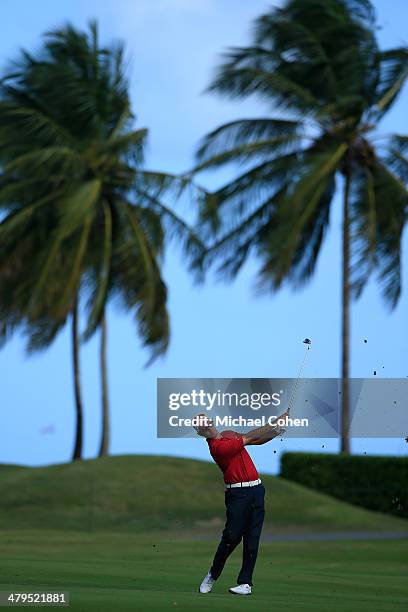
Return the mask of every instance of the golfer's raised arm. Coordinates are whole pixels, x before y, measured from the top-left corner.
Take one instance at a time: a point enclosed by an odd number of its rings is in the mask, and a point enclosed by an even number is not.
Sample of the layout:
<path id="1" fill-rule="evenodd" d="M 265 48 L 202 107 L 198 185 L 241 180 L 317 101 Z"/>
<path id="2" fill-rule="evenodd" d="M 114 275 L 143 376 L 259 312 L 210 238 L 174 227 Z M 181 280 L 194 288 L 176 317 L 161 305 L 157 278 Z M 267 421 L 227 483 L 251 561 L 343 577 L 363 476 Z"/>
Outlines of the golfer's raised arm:
<path id="1" fill-rule="evenodd" d="M 284 432 L 286 429 L 280 426 L 276 424 L 265 425 L 265 426 L 252 430 L 243 435 L 243 441 L 244 445 L 258 445 L 265 444 Z M 288 411 L 280 415 L 279 419 L 286 418 L 288 415 Z"/>

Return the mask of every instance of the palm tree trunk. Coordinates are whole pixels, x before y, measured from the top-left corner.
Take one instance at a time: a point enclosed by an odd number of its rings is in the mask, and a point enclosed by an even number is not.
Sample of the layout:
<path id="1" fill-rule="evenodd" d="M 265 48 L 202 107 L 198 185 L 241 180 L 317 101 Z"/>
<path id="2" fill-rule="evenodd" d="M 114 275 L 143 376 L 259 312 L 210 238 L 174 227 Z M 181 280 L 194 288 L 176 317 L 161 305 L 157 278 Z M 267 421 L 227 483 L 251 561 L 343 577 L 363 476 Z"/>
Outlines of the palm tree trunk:
<path id="1" fill-rule="evenodd" d="M 81 394 L 80 375 L 79 352 L 78 325 L 78 300 L 76 297 L 72 311 L 72 352 L 73 362 L 74 384 L 74 390 L 76 413 L 76 428 L 75 443 L 72 460 L 79 460 L 82 456 L 83 421 L 83 407 Z"/>
<path id="2" fill-rule="evenodd" d="M 101 326 L 100 355 L 100 364 L 102 393 L 102 432 L 99 453 L 99 457 L 108 455 L 109 451 L 109 402 L 108 391 L 107 368 L 107 327 L 105 314 L 102 319 Z"/>
<path id="3" fill-rule="evenodd" d="M 350 169 L 346 168 L 344 176 L 343 211 L 342 244 L 342 352 L 342 381 L 341 424 L 341 453 L 350 454 L 350 442 L 349 435 L 350 413 L 349 376 L 350 352 L 350 245 L 350 228 L 349 205 L 349 197 L 351 177 L 350 176 Z"/>

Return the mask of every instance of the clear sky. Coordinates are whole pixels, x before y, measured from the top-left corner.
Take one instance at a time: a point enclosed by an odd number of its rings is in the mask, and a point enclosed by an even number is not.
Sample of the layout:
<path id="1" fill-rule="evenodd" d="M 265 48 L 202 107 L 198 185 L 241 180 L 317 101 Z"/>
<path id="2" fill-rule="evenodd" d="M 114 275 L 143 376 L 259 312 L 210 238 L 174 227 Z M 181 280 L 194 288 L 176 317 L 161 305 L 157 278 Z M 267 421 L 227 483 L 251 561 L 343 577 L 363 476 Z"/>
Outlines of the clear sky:
<path id="1" fill-rule="evenodd" d="M 336 199 L 329 232 L 312 283 L 296 294 L 286 288 L 275 295 L 255 297 L 253 289 L 255 263 L 250 261 L 233 285 L 218 284 L 211 277 L 204 286 L 194 286 L 176 250 L 169 253 L 165 265 L 165 277 L 169 287 L 172 340 L 167 356 L 144 370 L 147 354 L 141 346 L 130 316 L 111 308 L 109 312 L 109 359 L 113 454 L 148 453 L 207 458 L 208 452 L 204 440 L 156 440 L 156 377 L 294 377 L 303 353 L 301 342 L 306 335 L 314 340 L 307 375 L 311 377 L 338 377 L 340 369 L 340 210 Z M 83 29 L 90 18 L 98 19 L 102 41 L 124 39 L 131 61 L 131 95 L 139 126 L 150 129 L 146 166 L 175 173 L 192 167 L 194 147 L 205 133 L 228 120 L 265 114 L 265 108 L 256 100 L 233 102 L 203 94 L 220 54 L 227 46 L 247 44 L 251 20 L 266 11 L 273 3 L 260 0 L 121 0 L 36 0 L 2 0 L 0 8 L 3 27 L 0 43 L 0 59 L 3 65 L 22 47 L 32 51 L 39 46 L 41 34 L 68 21 Z M 66 329 L 47 352 L 27 358 L 23 338 L 17 337 L 0 352 L 1 397 L 0 418 L 0 463 L 39 465 L 68 461 L 73 445 L 74 412 L 69 337 Z M 379 295 L 378 287 L 373 281 L 352 309 L 351 374 L 356 377 L 372 377 L 374 369 L 383 377 L 408 377 L 407 347 L 408 331 L 407 269 L 403 266 L 404 288 L 398 307 L 391 313 Z M 81 355 L 85 409 L 85 457 L 96 456 L 100 431 L 100 398 L 96 338 L 83 347 Z M 400 45 L 407 40 L 408 5 L 406 0 L 375 0 L 379 23 L 378 39 L 384 48 Z M 276 471 L 281 449 L 336 450 L 337 441 L 291 441 L 255 448 L 252 453 L 262 471 Z M 406 453 L 407 445 L 401 440 L 353 440 L 353 451 L 372 453 Z M 381 131 L 407 133 L 407 88 L 394 111 L 385 119 Z M 201 177 L 208 188 L 223 180 L 223 175 Z M 404 262 L 407 256 L 407 240 L 404 236 Z"/>

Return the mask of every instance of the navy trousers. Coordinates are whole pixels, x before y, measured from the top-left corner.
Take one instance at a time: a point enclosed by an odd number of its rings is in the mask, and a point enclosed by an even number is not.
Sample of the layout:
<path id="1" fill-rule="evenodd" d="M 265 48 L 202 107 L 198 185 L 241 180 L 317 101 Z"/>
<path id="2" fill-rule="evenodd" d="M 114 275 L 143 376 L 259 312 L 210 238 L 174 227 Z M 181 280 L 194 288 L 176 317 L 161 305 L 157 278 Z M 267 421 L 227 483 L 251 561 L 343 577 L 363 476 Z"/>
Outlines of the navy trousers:
<path id="1" fill-rule="evenodd" d="M 214 558 L 210 571 L 212 578 L 216 580 L 220 575 L 227 559 L 243 538 L 243 557 L 242 566 L 237 580 L 237 584 L 247 584 L 252 585 L 252 577 L 257 557 L 259 542 L 263 524 L 265 512 L 264 502 L 265 490 L 262 483 L 253 487 L 232 488 L 225 491 L 226 522 L 222 537 Z"/>

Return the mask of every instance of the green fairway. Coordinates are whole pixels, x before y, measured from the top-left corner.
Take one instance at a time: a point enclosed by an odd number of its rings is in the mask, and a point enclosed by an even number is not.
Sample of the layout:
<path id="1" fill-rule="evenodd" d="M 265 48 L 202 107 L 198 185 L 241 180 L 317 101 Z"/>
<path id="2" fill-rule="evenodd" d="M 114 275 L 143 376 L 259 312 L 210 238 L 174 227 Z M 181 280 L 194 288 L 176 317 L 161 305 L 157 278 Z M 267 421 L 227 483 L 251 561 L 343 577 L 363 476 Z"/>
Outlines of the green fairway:
<path id="1" fill-rule="evenodd" d="M 213 593 L 201 596 L 196 590 L 208 568 L 216 543 L 182 541 L 167 535 L 91 534 L 39 530 L 20 533 L 12 531 L 0 532 L 0 590 L 62 590 L 70 592 L 71 610 L 103 612 L 134 610 L 159 611 L 172 609 L 191 611 L 257 610 L 296 611 L 301 610 L 350 612 L 406 610 L 408 605 L 407 559 L 408 555 L 408 541 L 299 543 L 262 544 L 256 570 L 254 593 L 251 597 L 241 598 L 227 594 L 227 587 L 234 585 L 240 561 L 240 549 L 233 554 Z"/>
<path id="2" fill-rule="evenodd" d="M 201 596 L 197 591 L 199 583 L 209 567 L 224 520 L 224 495 L 221 477 L 215 465 L 205 462 L 164 457 L 123 456 L 36 469 L 0 465 L 0 590 L 27 591 L 69 591 L 73 610 L 103 612 L 134 610 L 232 611 L 238 609 L 260 611 L 371 611 L 406 610 L 408 606 L 407 577 L 408 540 L 262 543 L 256 570 L 254 596 L 242 598 L 228 594 L 228 587 L 234 585 L 240 562 L 241 547 L 233 554 L 213 593 Z M 267 492 L 267 516 L 264 534 L 372 531 L 407 531 L 407 521 L 354 507 L 291 482 L 269 476 L 262 476 Z"/>
<path id="3" fill-rule="evenodd" d="M 86 531 L 109 530 L 124 530 L 128 532 L 142 533 L 153 529 L 179 531 L 184 534 L 218 534 L 224 522 L 224 492 L 221 473 L 213 463 L 169 457 L 118 456 L 40 468 L 0 466 L 0 524 L 3 529 L 27 529 L 43 527 Z M 267 492 L 266 533 L 285 533 L 341 531 L 408 531 L 408 521 L 353 506 L 289 481 L 270 476 L 262 476 Z"/>

